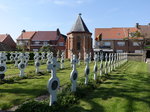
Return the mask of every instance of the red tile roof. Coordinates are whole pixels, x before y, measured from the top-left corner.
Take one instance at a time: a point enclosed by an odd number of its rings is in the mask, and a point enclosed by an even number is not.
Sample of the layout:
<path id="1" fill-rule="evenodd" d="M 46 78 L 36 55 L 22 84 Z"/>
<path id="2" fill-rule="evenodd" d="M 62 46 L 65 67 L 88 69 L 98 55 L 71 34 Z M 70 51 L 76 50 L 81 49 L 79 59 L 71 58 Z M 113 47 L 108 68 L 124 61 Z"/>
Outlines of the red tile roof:
<path id="1" fill-rule="evenodd" d="M 116 39 L 114 40 L 119 39 L 125 39 L 123 38 L 128 37 L 128 29 L 129 31 L 129 32 L 133 32 L 137 31 L 137 28 L 133 27 L 128 27 L 130 28 L 96 28 L 95 31 L 95 39 L 98 35 L 102 34 L 102 39 L 106 39 L 104 40 L 111 39 Z"/>
<path id="2" fill-rule="evenodd" d="M 8 35 L 9 34 L 0 34 L 0 42 L 3 42 L 6 38 Z"/>
<path id="3" fill-rule="evenodd" d="M 60 37 L 57 36 L 59 36 L 57 32 L 58 31 L 39 31 L 33 36 L 32 41 L 45 41 L 56 40 Z"/>
<path id="4" fill-rule="evenodd" d="M 24 32 L 16 39 L 31 39 L 36 32 L 34 31 L 30 31 L 28 32 Z"/>

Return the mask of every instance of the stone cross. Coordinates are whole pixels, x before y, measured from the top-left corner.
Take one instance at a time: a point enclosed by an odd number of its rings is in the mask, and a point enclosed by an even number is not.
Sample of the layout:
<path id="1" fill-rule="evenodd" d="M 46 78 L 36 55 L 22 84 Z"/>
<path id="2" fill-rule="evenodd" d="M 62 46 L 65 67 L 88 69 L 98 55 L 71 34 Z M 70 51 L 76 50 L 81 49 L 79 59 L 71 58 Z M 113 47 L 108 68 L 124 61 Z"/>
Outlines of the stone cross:
<path id="1" fill-rule="evenodd" d="M 106 52 L 105 57 L 105 66 L 104 64 L 105 68 L 105 74 L 107 74 L 108 61 L 108 54 Z"/>
<path id="2" fill-rule="evenodd" d="M 47 71 L 50 72 L 51 68 L 51 60 L 52 62 L 51 54 L 49 52 L 47 55 L 47 60 L 48 58 L 46 65 L 47 63 Z"/>
<path id="3" fill-rule="evenodd" d="M 90 51 L 89 56 L 89 63 L 91 63 L 91 57 L 92 59 L 91 53 Z"/>
<path id="4" fill-rule="evenodd" d="M 15 58 L 14 56 L 15 63 L 15 67 L 18 67 L 18 60 L 19 62 L 18 58 L 18 54 L 19 53 L 15 52 Z"/>
<path id="5" fill-rule="evenodd" d="M 116 63 L 117 57 L 117 53 L 115 53 L 114 56 L 114 61 L 113 64 L 115 70 L 116 68 Z"/>
<path id="6" fill-rule="evenodd" d="M 25 63 L 27 67 L 28 63 L 30 57 L 28 52 L 27 51 L 24 55 L 25 59 Z"/>
<path id="7" fill-rule="evenodd" d="M 81 55 L 80 51 L 79 53 L 78 58 L 78 65 L 80 65 Z"/>
<path id="8" fill-rule="evenodd" d="M 109 53 L 109 58 L 108 56 L 109 60 L 107 64 L 108 66 L 108 73 L 112 72 L 111 71 L 111 53 Z"/>
<path id="9" fill-rule="evenodd" d="M 5 76 L 5 74 L 3 73 L 5 73 L 7 69 L 6 64 L 4 61 L 5 60 L 4 57 L 3 53 L 0 53 L 0 79 L 3 80 Z"/>
<path id="10" fill-rule="evenodd" d="M 65 68 L 64 67 L 64 51 L 61 55 L 61 69 Z"/>
<path id="11" fill-rule="evenodd" d="M 34 60 L 35 58 L 35 63 L 36 71 L 34 72 L 39 73 L 40 62 L 39 59 L 40 58 L 39 53 L 35 53 Z"/>
<path id="12" fill-rule="evenodd" d="M 24 77 L 25 76 L 24 71 L 25 67 L 26 69 L 25 57 L 23 53 L 20 53 L 19 57 L 18 57 L 21 61 L 18 65 L 19 71 L 20 69 L 20 74 L 19 75 L 20 77 Z"/>
<path id="13" fill-rule="evenodd" d="M 41 57 L 43 64 L 45 60 L 45 54 L 47 53 L 43 52 L 42 51 L 42 55 Z"/>
<path id="14" fill-rule="evenodd" d="M 50 101 L 49 105 L 52 106 L 57 100 L 57 91 L 60 85 L 60 83 L 58 77 L 56 75 L 56 65 L 57 61 L 55 57 L 53 57 L 52 60 L 52 62 L 50 66 L 51 70 L 51 77 L 48 81 L 48 87 L 47 85 L 48 89 L 48 90 L 50 94 Z"/>
<path id="15" fill-rule="evenodd" d="M 112 52 L 111 59 L 111 71 L 115 70 L 114 69 L 114 63 L 113 65 L 114 61 L 114 54 Z"/>
<path id="16" fill-rule="evenodd" d="M 70 75 L 70 79 L 72 83 L 71 90 L 73 92 L 77 91 L 76 90 L 77 83 L 78 73 L 76 69 L 76 65 L 78 62 L 76 56 L 77 55 L 73 55 L 72 66 L 73 64 L 73 69 Z"/>
<path id="17" fill-rule="evenodd" d="M 70 61 L 71 67 L 73 67 L 72 63 L 73 57 L 73 52 L 71 52 L 71 56 Z"/>
<path id="18" fill-rule="evenodd" d="M 13 52 L 9 53 L 11 54 L 10 57 L 10 61 L 13 61 L 14 59 L 14 53 Z"/>
<path id="19" fill-rule="evenodd" d="M 102 76 L 103 72 L 103 53 L 101 53 L 100 56 L 100 76 Z"/>
<path id="20" fill-rule="evenodd" d="M 58 49 L 57 54 L 57 63 L 59 61 L 59 57 L 60 51 Z"/>
<path id="21" fill-rule="evenodd" d="M 97 73 L 98 69 L 97 64 L 98 58 L 96 53 L 94 56 L 95 65 L 94 66 L 94 71 L 93 69 L 94 73 L 94 80 L 97 80 Z"/>
<path id="22" fill-rule="evenodd" d="M 89 65 L 89 55 L 87 53 L 85 61 L 86 65 L 85 70 L 85 83 L 87 86 L 88 82 L 88 76 L 90 72 Z"/>

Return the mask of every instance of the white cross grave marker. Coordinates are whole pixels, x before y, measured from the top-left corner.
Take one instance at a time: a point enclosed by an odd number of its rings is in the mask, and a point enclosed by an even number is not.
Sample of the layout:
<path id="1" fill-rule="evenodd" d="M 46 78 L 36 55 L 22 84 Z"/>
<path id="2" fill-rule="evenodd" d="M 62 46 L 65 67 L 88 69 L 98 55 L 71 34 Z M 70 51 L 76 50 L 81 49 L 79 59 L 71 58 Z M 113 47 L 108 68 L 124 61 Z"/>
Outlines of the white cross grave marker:
<path id="1" fill-rule="evenodd" d="M 55 57 L 53 57 L 51 65 L 50 69 L 51 67 L 51 77 L 48 82 L 48 90 L 50 94 L 50 101 L 49 105 L 52 106 L 57 100 L 57 91 L 59 87 L 60 83 L 58 77 L 56 75 L 56 64 L 57 62 Z"/>
<path id="2" fill-rule="evenodd" d="M 94 66 L 94 71 L 93 69 L 94 73 L 94 80 L 97 80 L 97 73 L 98 69 L 97 64 L 98 58 L 96 53 L 94 56 L 95 65 Z"/>
<path id="3" fill-rule="evenodd" d="M 87 86 L 88 82 L 88 76 L 90 72 L 89 65 L 89 55 L 87 53 L 85 61 L 86 65 L 85 70 L 85 83 Z"/>
<path id="4" fill-rule="evenodd" d="M 25 76 L 24 71 L 25 67 L 26 69 L 25 57 L 23 53 L 20 53 L 19 57 L 18 57 L 21 61 L 18 65 L 19 71 L 20 69 L 20 74 L 19 75 L 20 77 L 24 77 Z"/>
<path id="5" fill-rule="evenodd" d="M 72 66 L 73 64 L 73 69 L 70 75 L 70 79 L 72 83 L 71 90 L 73 92 L 77 91 L 76 90 L 77 83 L 78 73 L 76 69 L 76 65 L 78 61 L 77 62 L 76 55 L 73 55 Z"/>
<path id="6" fill-rule="evenodd" d="M 65 68 L 64 67 L 64 51 L 61 55 L 61 69 Z"/>
<path id="7" fill-rule="evenodd" d="M 5 74 L 3 73 L 5 73 L 7 69 L 6 64 L 4 61 L 4 58 L 2 53 L 0 53 L 0 79 L 3 80 L 5 76 Z"/>
<path id="8" fill-rule="evenodd" d="M 103 53 L 101 53 L 100 56 L 100 76 L 102 76 L 103 72 Z"/>
<path id="9" fill-rule="evenodd" d="M 105 57 L 105 74 L 107 74 L 108 61 L 108 54 L 106 52 Z"/>

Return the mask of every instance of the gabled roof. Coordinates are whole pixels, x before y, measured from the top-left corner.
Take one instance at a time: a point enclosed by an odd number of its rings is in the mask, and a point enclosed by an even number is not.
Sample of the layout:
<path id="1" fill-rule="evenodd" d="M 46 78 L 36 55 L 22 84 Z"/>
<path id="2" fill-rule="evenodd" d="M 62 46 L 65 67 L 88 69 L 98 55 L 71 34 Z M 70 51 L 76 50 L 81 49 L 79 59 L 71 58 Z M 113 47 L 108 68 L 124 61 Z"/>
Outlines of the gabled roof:
<path id="1" fill-rule="evenodd" d="M 0 34 L 0 42 L 2 42 L 7 38 L 8 34 Z"/>
<path id="2" fill-rule="evenodd" d="M 133 27 L 125 28 L 121 27 L 123 28 L 96 28 L 95 31 L 95 37 L 96 37 L 101 34 L 102 34 L 102 39 L 107 39 L 105 40 L 110 39 L 116 39 L 114 40 L 121 39 L 125 39 L 123 38 L 128 37 L 129 33 L 137 31 L 137 28 Z"/>
<path id="3" fill-rule="evenodd" d="M 70 33 L 73 32 L 85 32 L 90 33 L 88 29 L 81 16 L 81 15 L 80 13 L 77 19 L 70 32 Z"/>
<path id="4" fill-rule="evenodd" d="M 27 32 L 22 32 L 22 33 L 17 39 L 17 40 L 20 39 L 31 39 L 36 32 L 34 31 L 29 31 Z"/>
<path id="5" fill-rule="evenodd" d="M 39 32 L 35 32 L 37 33 L 33 36 L 32 41 L 48 41 L 53 40 L 51 41 L 56 40 L 59 38 L 59 37 L 58 33 L 56 32 L 58 31 L 37 31 Z"/>

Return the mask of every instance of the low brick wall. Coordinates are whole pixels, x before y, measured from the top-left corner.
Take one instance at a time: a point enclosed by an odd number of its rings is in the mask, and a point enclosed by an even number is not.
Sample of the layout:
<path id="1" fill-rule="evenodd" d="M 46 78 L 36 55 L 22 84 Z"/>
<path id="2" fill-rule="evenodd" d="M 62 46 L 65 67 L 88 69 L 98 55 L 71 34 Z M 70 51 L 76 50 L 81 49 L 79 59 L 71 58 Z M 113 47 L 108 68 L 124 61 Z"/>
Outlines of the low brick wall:
<path id="1" fill-rule="evenodd" d="M 139 61 L 144 62 L 145 60 L 145 58 L 143 57 L 145 57 L 143 53 L 128 53 L 128 60 L 137 61 Z"/>

